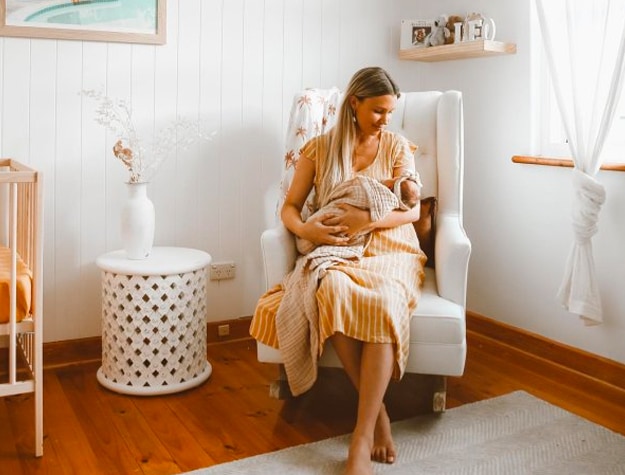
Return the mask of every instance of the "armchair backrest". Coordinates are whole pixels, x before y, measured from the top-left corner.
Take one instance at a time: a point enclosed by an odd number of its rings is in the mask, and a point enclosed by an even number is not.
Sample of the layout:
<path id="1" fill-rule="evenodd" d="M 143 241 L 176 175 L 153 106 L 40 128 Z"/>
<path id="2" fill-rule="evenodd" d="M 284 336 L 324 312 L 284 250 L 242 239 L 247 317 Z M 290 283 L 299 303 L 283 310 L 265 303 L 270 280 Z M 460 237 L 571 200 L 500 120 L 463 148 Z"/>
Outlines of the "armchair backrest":
<path id="1" fill-rule="evenodd" d="M 462 219 L 464 140 L 462 96 L 459 91 L 426 91 L 402 93 L 398 101 L 389 129 L 400 133 L 419 147 L 415 155 L 415 165 L 423 184 L 422 197 L 436 196 L 438 213 L 458 216 Z"/>

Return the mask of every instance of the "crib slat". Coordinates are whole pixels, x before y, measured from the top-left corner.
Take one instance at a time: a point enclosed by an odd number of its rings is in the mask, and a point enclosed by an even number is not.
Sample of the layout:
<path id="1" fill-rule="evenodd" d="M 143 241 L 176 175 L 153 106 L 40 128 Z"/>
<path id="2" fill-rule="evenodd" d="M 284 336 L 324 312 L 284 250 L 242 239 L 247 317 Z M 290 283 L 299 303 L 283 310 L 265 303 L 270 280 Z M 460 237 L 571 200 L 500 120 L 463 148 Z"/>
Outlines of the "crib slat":
<path id="1" fill-rule="evenodd" d="M 17 183 L 12 183 L 10 189 L 10 195 L 9 204 L 10 208 L 9 215 L 9 246 L 11 250 L 11 265 L 10 263 L 11 272 L 9 298 L 10 305 L 9 318 L 9 383 L 14 385 L 16 381 L 17 365 L 16 331 L 17 313 L 17 250 L 16 246 L 17 240 Z"/>

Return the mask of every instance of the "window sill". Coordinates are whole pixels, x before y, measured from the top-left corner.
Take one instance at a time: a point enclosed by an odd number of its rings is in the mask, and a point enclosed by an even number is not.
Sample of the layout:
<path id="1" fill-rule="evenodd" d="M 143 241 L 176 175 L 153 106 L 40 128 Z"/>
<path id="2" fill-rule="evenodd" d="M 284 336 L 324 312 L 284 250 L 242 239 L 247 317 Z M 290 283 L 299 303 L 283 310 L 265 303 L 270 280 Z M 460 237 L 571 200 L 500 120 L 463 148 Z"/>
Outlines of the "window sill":
<path id="1" fill-rule="evenodd" d="M 528 156 L 516 155 L 512 157 L 512 162 L 516 163 L 537 165 L 566 167 L 573 168 L 574 164 L 572 159 L 558 158 L 551 158 L 539 156 Z M 625 171 L 625 163 L 608 163 L 610 164 L 605 164 L 600 167 L 601 170 L 612 171 Z"/>

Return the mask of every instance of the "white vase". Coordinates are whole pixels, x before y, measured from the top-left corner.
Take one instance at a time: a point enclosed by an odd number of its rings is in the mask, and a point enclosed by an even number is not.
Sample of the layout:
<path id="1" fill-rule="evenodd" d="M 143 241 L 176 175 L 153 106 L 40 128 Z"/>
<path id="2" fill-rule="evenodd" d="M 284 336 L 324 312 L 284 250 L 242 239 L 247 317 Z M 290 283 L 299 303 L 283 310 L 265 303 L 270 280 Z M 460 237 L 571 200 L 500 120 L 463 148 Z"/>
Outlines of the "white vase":
<path id="1" fill-rule="evenodd" d="M 147 183 L 127 183 L 128 198 L 121 211 L 121 237 L 123 245 L 127 258 L 132 259 L 144 259 L 149 256 L 153 246 L 155 226 L 155 214 L 154 205 L 147 195 Z"/>

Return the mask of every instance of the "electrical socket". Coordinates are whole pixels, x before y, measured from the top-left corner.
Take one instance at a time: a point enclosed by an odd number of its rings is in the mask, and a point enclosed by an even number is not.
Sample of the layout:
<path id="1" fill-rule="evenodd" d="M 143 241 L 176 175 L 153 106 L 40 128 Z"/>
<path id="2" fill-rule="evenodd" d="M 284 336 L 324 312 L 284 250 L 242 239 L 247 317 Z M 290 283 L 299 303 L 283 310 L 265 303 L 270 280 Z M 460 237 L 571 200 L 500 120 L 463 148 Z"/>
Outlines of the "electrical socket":
<path id="1" fill-rule="evenodd" d="M 218 325 L 217 330 L 218 328 L 218 336 L 222 337 L 225 336 L 229 336 L 230 332 L 230 328 L 229 324 L 224 324 L 222 325 Z"/>
<path id="2" fill-rule="evenodd" d="M 227 261 L 223 262 L 215 262 L 210 265 L 210 280 L 217 280 L 232 279 L 235 277 L 236 267 L 235 263 L 232 261 Z"/>

